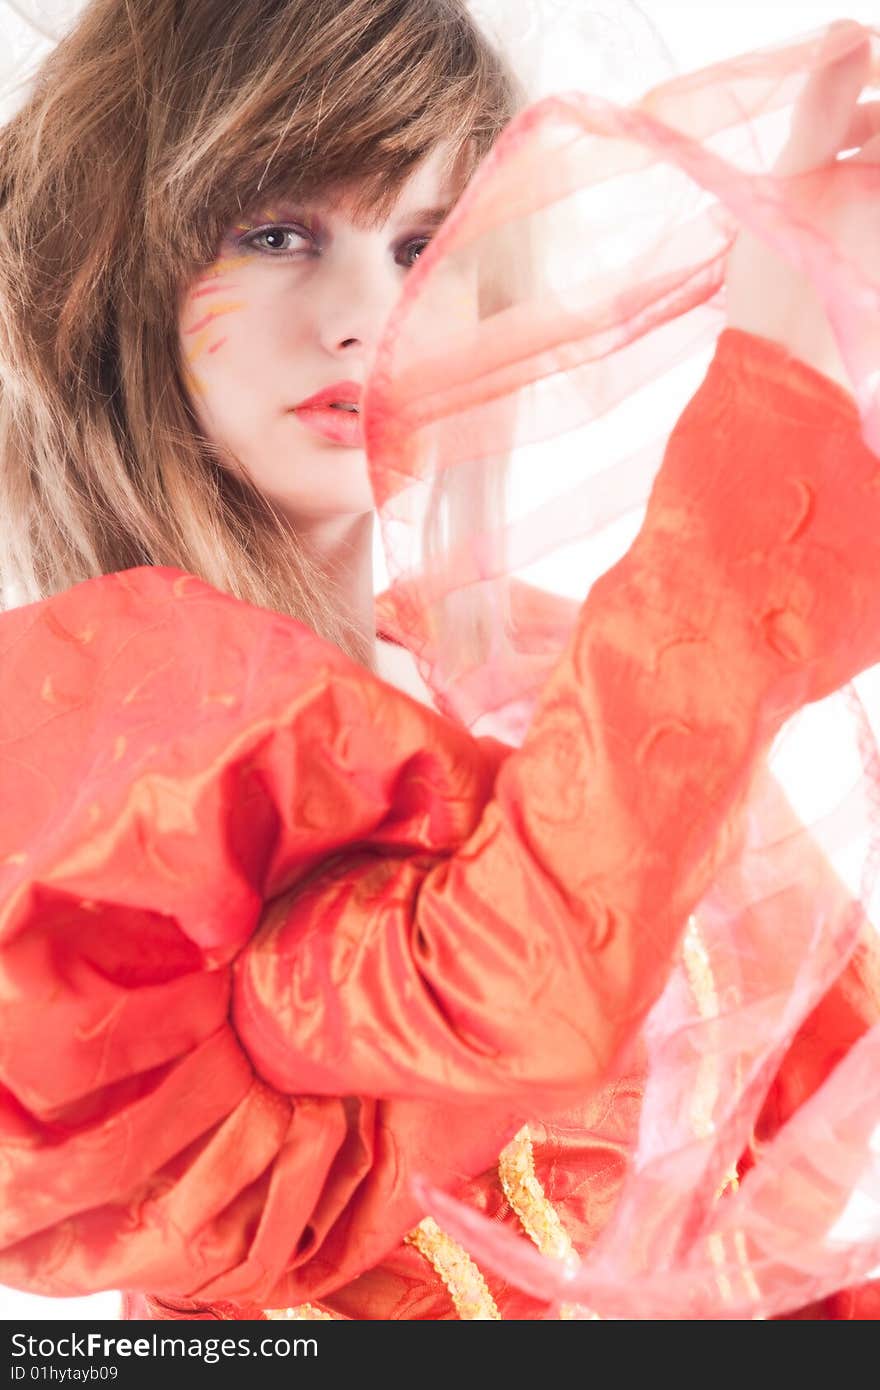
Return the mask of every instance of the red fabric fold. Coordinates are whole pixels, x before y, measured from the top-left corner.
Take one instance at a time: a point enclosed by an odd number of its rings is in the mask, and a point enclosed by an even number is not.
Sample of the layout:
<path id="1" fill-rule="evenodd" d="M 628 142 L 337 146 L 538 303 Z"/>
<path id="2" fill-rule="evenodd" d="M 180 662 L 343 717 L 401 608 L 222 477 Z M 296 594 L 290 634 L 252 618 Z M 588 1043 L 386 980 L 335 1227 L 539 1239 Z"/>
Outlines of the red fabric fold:
<path id="1" fill-rule="evenodd" d="M 114 1286 L 175 1298 L 231 1299 L 275 1308 L 331 1293 L 379 1262 L 422 1214 L 410 1173 L 456 1190 L 486 1169 L 525 1119 L 602 1089 L 662 987 L 689 911 L 723 860 L 762 750 L 797 700 L 821 693 L 876 659 L 878 623 L 842 629 L 834 607 L 818 602 L 831 543 L 845 556 L 854 583 L 871 572 L 878 546 L 863 493 L 878 469 L 843 407 L 830 430 L 785 408 L 822 383 L 764 343 L 731 333 L 675 434 L 638 543 L 591 592 L 520 750 L 477 739 L 377 680 L 295 622 L 254 609 L 173 571 L 139 570 L 90 582 L 0 621 L 4 776 L 15 775 L 20 796 L 3 804 L 1 1074 L 16 1111 L 4 1120 L 5 1231 L 0 1276 L 9 1284 L 58 1295 Z M 784 650 L 756 640 L 766 599 L 746 563 L 759 539 L 779 580 L 794 573 L 805 641 Z M 822 503 L 842 458 L 852 485 L 819 519 L 821 546 L 784 537 L 788 478 L 763 464 L 786 448 Z M 706 477 L 706 437 L 731 482 L 718 519 L 762 477 L 762 507 L 744 507 L 740 526 L 715 527 Z M 232 990 L 232 1032 L 186 1002 L 211 998 L 204 981 Z M 777 410 L 755 410 L 753 390 L 773 359 Z M 697 509 L 703 507 L 686 552 L 677 548 L 675 526 Z M 157 955 L 144 961 L 137 933 L 157 922 Z M 50 888 L 64 921 L 43 910 Z"/>

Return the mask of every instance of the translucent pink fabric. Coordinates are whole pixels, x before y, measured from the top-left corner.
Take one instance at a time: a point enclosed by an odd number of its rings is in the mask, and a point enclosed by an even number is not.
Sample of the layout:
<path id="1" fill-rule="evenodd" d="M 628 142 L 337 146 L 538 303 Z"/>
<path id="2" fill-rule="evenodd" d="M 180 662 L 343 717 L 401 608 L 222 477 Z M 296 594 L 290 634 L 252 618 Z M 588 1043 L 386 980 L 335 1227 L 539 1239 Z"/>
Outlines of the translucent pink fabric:
<path id="1" fill-rule="evenodd" d="M 769 172 L 788 134 L 791 110 L 811 71 L 855 42 L 844 32 L 823 50 L 823 29 L 789 45 L 759 51 L 665 83 L 626 108 L 576 90 L 534 104 L 513 121 L 410 278 L 368 384 L 364 420 L 390 583 L 384 615 L 412 650 L 442 709 L 475 731 L 517 744 L 591 582 L 625 551 L 638 530 L 667 435 L 701 379 L 725 323 L 725 258 L 740 227 L 748 227 L 810 276 L 826 308 L 851 380 L 866 444 L 880 454 L 880 271 L 855 259 L 814 217 L 825 179 L 847 178 L 848 197 L 880 198 L 880 169 L 838 165 L 783 180 Z M 880 1263 L 880 1026 L 872 1027 L 767 1146 L 738 1186 L 726 1179 L 745 1146 L 780 1060 L 803 1022 L 842 972 L 865 925 L 880 920 L 877 867 L 880 844 L 880 691 L 873 672 L 788 722 L 755 786 L 730 860 L 691 918 L 681 958 L 648 1022 L 649 1073 L 637 1155 L 613 1220 L 578 1267 L 564 1268 L 436 1189 L 421 1188 L 428 1210 L 476 1259 L 540 1297 L 555 1297 L 577 1316 L 703 1318 L 777 1315 L 866 1278 Z M 880 30 L 871 31 L 873 74 L 880 74 Z"/>

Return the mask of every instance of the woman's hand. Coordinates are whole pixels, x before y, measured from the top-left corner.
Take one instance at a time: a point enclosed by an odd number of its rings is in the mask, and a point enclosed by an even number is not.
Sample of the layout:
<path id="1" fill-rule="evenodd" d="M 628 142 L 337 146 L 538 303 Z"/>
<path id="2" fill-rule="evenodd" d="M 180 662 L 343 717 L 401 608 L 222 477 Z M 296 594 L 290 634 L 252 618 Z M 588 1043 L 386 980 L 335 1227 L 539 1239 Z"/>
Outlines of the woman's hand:
<path id="1" fill-rule="evenodd" d="M 776 175 L 797 176 L 791 187 L 811 223 L 861 266 L 877 264 L 880 241 L 880 186 L 866 190 L 866 180 L 880 180 L 880 172 L 870 166 L 880 164 L 880 103 L 857 103 L 868 78 L 870 66 L 870 35 L 854 21 L 844 20 L 831 25 L 823 49 L 845 47 L 840 57 L 825 62 L 811 75 L 795 107 L 789 139 L 773 170 Z M 758 236 L 744 228 L 738 235 L 728 259 L 727 283 L 728 325 L 775 340 L 800 359 L 852 391 L 852 383 L 821 300 L 810 279 Z M 857 150 L 845 159 L 837 158 L 843 150 Z M 880 368 L 880 328 L 878 324 L 878 364 Z"/>

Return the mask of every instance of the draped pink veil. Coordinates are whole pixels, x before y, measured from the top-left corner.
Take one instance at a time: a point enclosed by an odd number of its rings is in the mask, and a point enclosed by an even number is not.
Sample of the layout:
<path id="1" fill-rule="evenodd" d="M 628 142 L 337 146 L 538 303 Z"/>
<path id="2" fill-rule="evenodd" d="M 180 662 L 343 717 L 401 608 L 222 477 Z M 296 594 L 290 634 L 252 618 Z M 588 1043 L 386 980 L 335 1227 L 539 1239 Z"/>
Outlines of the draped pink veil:
<path id="1" fill-rule="evenodd" d="M 567 640 L 580 599 L 634 538 L 670 430 L 701 380 L 725 321 L 725 259 L 740 226 L 750 228 L 811 278 L 827 309 L 852 386 L 867 444 L 880 454 L 879 357 L 870 322 L 880 311 L 880 268 L 858 263 L 810 217 L 826 169 L 785 181 L 769 172 L 788 134 L 791 111 L 810 73 L 858 40 L 858 30 L 822 30 L 656 84 L 637 99 L 616 102 L 580 82 L 530 103 L 508 126 L 413 273 L 385 334 L 364 401 L 369 460 L 389 578 L 384 613 L 413 651 L 443 710 L 479 733 L 519 742 L 545 676 Z M 876 670 L 787 723 L 751 793 L 740 846 L 688 922 L 681 955 L 647 1024 L 648 1080 L 636 1154 L 611 1223 L 578 1264 L 562 1266 L 442 1192 L 423 1187 L 426 1209 L 481 1262 L 574 1316 L 701 1318 L 771 1316 L 861 1281 L 880 1265 L 880 1025 L 870 1029 L 771 1141 L 739 1184 L 728 1182 L 787 1046 L 850 959 L 859 933 L 880 920 L 877 868 L 880 845 L 880 685 Z M 880 195 L 880 171 L 862 166 L 859 196 Z M 872 31 L 872 81 L 880 81 L 880 30 Z M 814 876 L 817 847 L 838 878 Z"/>
<path id="2" fill-rule="evenodd" d="M 810 276 L 828 309 L 870 446 L 880 453 L 879 353 L 870 329 L 880 310 L 880 271 L 852 260 L 810 217 L 825 172 L 783 181 L 769 173 L 787 134 L 791 110 L 809 74 L 855 40 L 842 32 L 824 49 L 825 29 L 673 78 L 649 23 L 622 0 L 470 0 L 475 16 L 506 44 L 532 98 L 504 133 L 414 271 L 384 337 L 364 402 L 369 460 L 390 584 L 383 615 L 412 649 L 442 708 L 475 731 L 516 743 L 593 579 L 618 558 L 635 535 L 670 431 L 703 375 L 725 321 L 724 260 L 739 227 L 748 227 Z M 880 686 L 876 671 L 789 722 L 751 793 L 740 846 L 688 922 L 682 951 L 647 1025 L 648 1076 L 638 1145 L 614 1215 L 594 1248 L 565 1266 L 441 1192 L 423 1187 L 426 1208 L 482 1262 L 577 1317 L 751 1317 L 781 1313 L 862 1279 L 880 1264 L 880 1027 L 871 1028 L 760 1154 L 738 1187 L 728 1180 L 782 1056 L 802 1022 L 842 972 L 866 923 L 879 922 Z M 0 94 L 7 103 L 82 0 L 21 0 L 3 6 Z M 844 887 L 814 874 L 817 846 Z M 872 167 L 863 171 L 858 196 L 880 193 Z M 880 81 L 880 30 L 872 31 L 872 80 Z"/>

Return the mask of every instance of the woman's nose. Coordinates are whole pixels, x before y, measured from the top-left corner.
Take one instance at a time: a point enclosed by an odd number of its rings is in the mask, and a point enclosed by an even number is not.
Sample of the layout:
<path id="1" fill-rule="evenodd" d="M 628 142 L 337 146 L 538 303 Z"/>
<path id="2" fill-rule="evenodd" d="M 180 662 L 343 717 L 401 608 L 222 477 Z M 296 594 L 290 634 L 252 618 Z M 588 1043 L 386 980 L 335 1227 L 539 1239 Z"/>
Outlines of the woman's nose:
<path id="1" fill-rule="evenodd" d="M 400 278 L 377 269 L 355 268 L 344 274 L 339 274 L 327 285 L 318 309 L 318 331 L 323 346 L 329 353 L 354 353 L 359 349 L 369 356 L 375 352 L 384 327 L 401 291 Z"/>

